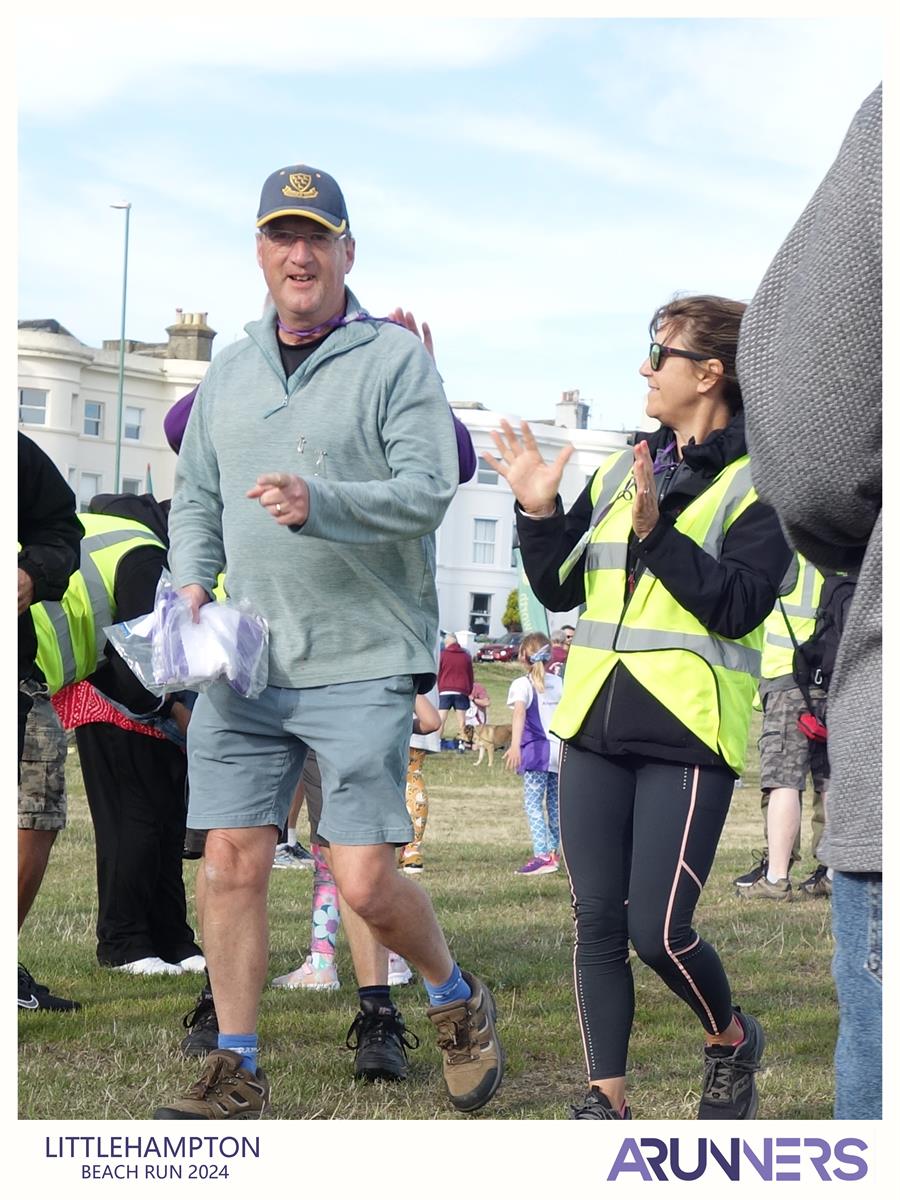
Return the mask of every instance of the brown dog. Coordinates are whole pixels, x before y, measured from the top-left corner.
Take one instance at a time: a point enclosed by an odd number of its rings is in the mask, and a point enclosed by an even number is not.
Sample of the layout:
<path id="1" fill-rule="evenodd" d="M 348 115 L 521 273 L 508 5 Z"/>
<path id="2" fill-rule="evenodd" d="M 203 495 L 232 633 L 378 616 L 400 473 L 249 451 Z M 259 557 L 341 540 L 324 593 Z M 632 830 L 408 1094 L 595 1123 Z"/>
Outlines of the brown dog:
<path id="1" fill-rule="evenodd" d="M 495 750 L 504 750 L 510 746 L 512 734 L 512 728 L 510 724 L 495 725 L 485 724 L 474 727 L 474 744 L 478 749 L 478 757 L 475 764 L 479 766 L 487 752 L 488 767 L 493 767 L 493 759 Z"/>

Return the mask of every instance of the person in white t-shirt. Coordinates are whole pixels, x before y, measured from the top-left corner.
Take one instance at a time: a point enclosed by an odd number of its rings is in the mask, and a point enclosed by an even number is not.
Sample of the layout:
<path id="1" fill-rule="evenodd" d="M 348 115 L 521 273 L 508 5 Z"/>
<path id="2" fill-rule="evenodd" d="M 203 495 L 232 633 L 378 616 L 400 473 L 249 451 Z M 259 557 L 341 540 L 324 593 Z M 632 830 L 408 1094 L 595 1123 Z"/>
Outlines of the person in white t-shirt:
<path id="1" fill-rule="evenodd" d="M 523 775 L 524 805 L 533 843 L 533 857 L 516 870 L 518 875 L 538 875 L 558 871 L 560 838 L 558 793 L 559 741 L 550 731 L 550 725 L 562 692 L 562 681 L 544 669 L 551 656 L 551 642 L 543 633 L 531 633 L 524 638 L 519 648 L 519 660 L 528 667 L 528 673 L 514 680 L 509 689 L 507 703 L 513 710 L 511 746 L 504 757 L 507 767 Z"/>

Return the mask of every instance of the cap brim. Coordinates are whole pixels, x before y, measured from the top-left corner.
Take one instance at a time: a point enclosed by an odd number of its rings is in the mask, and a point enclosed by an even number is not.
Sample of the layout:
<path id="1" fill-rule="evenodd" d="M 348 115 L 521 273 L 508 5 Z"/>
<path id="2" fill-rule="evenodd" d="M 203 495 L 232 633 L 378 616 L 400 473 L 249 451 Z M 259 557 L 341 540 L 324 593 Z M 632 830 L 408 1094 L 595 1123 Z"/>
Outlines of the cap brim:
<path id="1" fill-rule="evenodd" d="M 336 234 L 344 233 L 348 225 L 345 218 L 338 223 L 328 219 L 321 213 L 299 208 L 284 208 L 269 213 L 257 220 L 256 227 L 259 228 L 274 219 L 285 216 L 296 216 L 308 218 L 322 225 Z"/>

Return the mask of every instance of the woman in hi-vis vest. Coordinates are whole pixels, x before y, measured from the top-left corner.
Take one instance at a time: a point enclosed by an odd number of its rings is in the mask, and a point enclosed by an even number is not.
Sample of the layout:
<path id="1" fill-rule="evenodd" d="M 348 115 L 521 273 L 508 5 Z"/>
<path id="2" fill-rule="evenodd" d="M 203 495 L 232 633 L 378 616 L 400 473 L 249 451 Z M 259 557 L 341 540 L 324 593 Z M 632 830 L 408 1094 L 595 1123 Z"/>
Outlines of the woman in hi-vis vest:
<path id="1" fill-rule="evenodd" d="M 635 1006 L 628 944 L 693 1011 L 705 1034 L 702 1077 L 698 1042 L 699 1119 L 753 1119 L 758 1107 L 755 1076 L 765 1041 L 759 1021 L 734 1004 L 727 975 L 715 950 L 692 929 L 693 913 L 710 870 L 743 760 L 762 648 L 763 626 L 791 557 L 773 510 L 758 501 L 751 483 L 735 357 L 743 304 L 715 296 L 677 297 L 653 314 L 650 353 L 638 369 L 647 386 L 646 414 L 662 425 L 655 433 L 637 433 L 634 447 L 608 457 L 567 514 L 557 494 L 571 445 L 546 464 L 525 421 L 518 435 L 507 422 L 494 438 L 500 458 L 486 457 L 515 493 L 517 525 L 524 565 L 533 590 L 548 609 L 562 611 L 584 605 L 567 660 L 563 695 L 551 729 L 564 741 L 559 782 L 562 846 L 573 894 L 575 925 L 575 990 L 590 1090 L 570 1111 L 574 1119 L 629 1119 L 625 1066 Z M 688 1019 L 683 1036 L 696 1037 Z"/>

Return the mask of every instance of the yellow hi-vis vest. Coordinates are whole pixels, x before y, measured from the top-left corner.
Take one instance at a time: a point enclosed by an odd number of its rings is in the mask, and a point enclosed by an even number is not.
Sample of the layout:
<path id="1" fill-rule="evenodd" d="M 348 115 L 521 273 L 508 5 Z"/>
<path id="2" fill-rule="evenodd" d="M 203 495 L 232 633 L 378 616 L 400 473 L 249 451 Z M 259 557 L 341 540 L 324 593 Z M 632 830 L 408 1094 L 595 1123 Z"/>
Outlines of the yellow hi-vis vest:
<path id="1" fill-rule="evenodd" d="M 765 635 L 761 671 L 761 678 L 772 679 L 793 673 L 794 643 L 791 639 L 787 621 L 798 645 L 803 645 L 812 635 L 824 579 L 823 575 L 804 557 L 795 553 L 795 562 L 791 567 L 797 571 L 796 584 L 789 593 L 781 598 L 781 604 L 777 603 L 765 621 L 764 630 Z"/>
<path id="2" fill-rule="evenodd" d="M 743 767 L 752 705 L 761 663 L 763 624 L 739 639 L 728 639 L 710 632 L 672 596 L 648 568 L 643 571 L 631 597 L 626 596 L 626 562 L 631 523 L 631 491 L 624 496 L 619 488 L 633 468 L 633 455 L 629 449 L 607 461 L 595 477 L 591 493 L 596 524 L 585 553 L 586 606 L 568 653 L 562 697 L 551 730 L 564 740 L 575 736 L 591 705 L 613 668 L 619 664 L 699 739 L 739 774 Z M 746 454 L 724 468 L 705 491 L 688 504 L 676 520 L 674 527 L 718 560 L 727 530 L 757 497 L 751 481 L 749 459 Z"/>
<path id="3" fill-rule="evenodd" d="M 165 544 L 145 526 L 136 521 L 116 516 L 84 513 L 78 515 L 86 533 L 81 543 L 80 568 L 70 578 L 68 587 L 60 602 L 45 601 L 31 606 L 38 646 L 36 662 L 46 679 L 50 693 L 54 694 L 67 684 L 85 679 L 97 668 L 106 637 L 102 630 L 115 622 L 114 586 L 118 564 L 127 553 L 140 546 L 156 546 L 165 550 Z"/>

